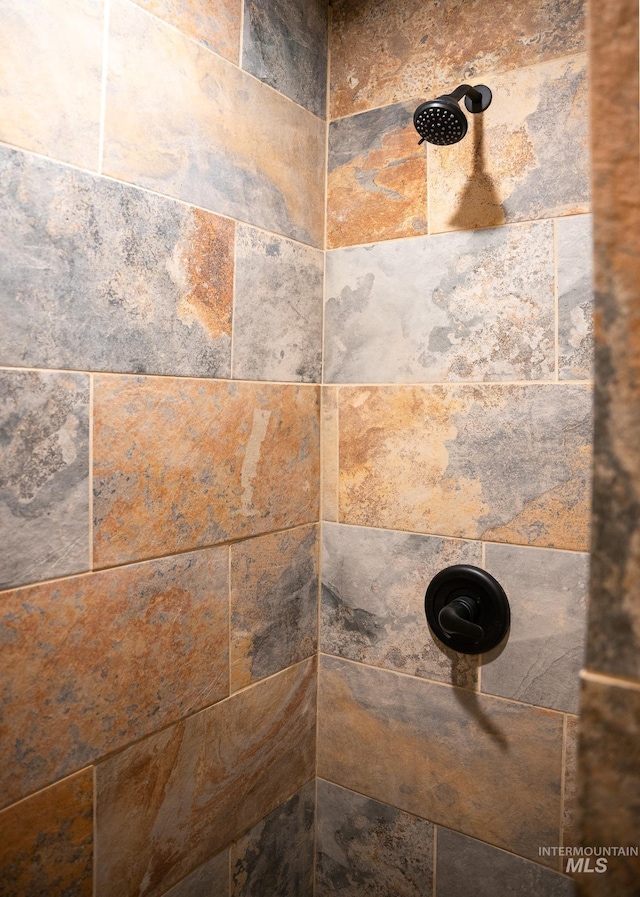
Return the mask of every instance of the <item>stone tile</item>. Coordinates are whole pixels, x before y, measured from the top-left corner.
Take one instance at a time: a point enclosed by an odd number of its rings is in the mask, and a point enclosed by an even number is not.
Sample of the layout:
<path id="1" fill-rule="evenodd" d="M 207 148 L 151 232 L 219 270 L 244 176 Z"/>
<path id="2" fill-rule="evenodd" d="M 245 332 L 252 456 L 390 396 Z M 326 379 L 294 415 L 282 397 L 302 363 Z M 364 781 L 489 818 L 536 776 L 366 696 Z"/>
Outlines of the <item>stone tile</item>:
<path id="1" fill-rule="evenodd" d="M 327 58 L 328 54 L 328 6 L 323 0 L 245 0 L 242 63 L 244 69 L 320 117 L 325 118 L 326 112 Z"/>
<path id="2" fill-rule="evenodd" d="M 0 882 L 3 897 L 41 897 L 45 895 L 68 895 L 72 897 L 93 897 L 93 778 L 91 770 L 84 770 L 0 812 Z"/>
<path id="3" fill-rule="evenodd" d="M 458 144 L 446 147 L 429 147 L 429 225 L 431 233 L 491 226 L 509 222 L 568 215 L 589 211 L 589 179 L 588 90 L 585 55 L 574 57 L 503 74 L 487 74 L 484 80 L 493 92 L 492 105 L 480 116 L 469 115 L 469 135 Z"/>
<path id="4" fill-rule="evenodd" d="M 227 848 L 219 853 L 210 860 L 201 865 L 193 872 L 175 886 L 165 893 L 164 897 L 228 897 L 229 891 L 229 852 Z"/>
<path id="5" fill-rule="evenodd" d="M 338 481 L 339 467 L 338 444 L 338 389 L 333 387 L 322 387 L 322 431 L 321 435 L 322 443 L 322 520 L 338 521 Z"/>
<path id="6" fill-rule="evenodd" d="M 584 4 L 579 0 L 570 0 L 561 4 L 550 2 L 513 4 L 506 15 L 503 6 L 477 0 L 443 3 L 437 0 L 398 0 L 382 4 L 371 0 L 362 2 L 335 4 L 330 37 L 331 63 L 331 115 L 335 117 L 394 102 L 412 96 L 436 97 L 466 81 L 478 83 L 479 73 L 496 70 L 509 70 L 582 51 L 585 47 Z"/>
<path id="7" fill-rule="evenodd" d="M 323 244 L 325 125 L 321 120 L 205 48 L 124 0 L 112 0 L 109 46 L 109 76 L 106 100 L 104 173 L 317 246 Z"/>
<path id="8" fill-rule="evenodd" d="M 577 717 L 567 716 L 565 732 L 565 760 L 563 802 L 562 833 L 562 842 L 564 846 L 577 846 L 579 842 L 579 833 L 577 829 L 578 816 L 577 771 L 578 733 L 579 721 Z"/>
<path id="9" fill-rule="evenodd" d="M 233 346 L 233 376 L 240 379 L 310 382 L 320 382 L 322 373 L 322 318 L 324 263 L 323 252 L 242 225 L 238 230 L 236 246 L 236 271 Z"/>
<path id="10" fill-rule="evenodd" d="M 315 753 L 316 688 L 315 659 L 310 659 L 144 740 L 97 765 L 97 806 L 96 841 L 98 854 L 97 891 L 102 897 L 155 897 L 162 894 L 194 868 L 252 827 L 299 789 L 314 775 Z"/>
<path id="11" fill-rule="evenodd" d="M 17 152 L 0 149 L 0 186 L 6 227 L 0 237 L 0 293 L 5 326 L 0 334 L 0 359 L 7 365 L 230 377 L 234 223 L 170 200 Z"/>
<path id="12" fill-rule="evenodd" d="M 311 386 L 281 386 L 159 378 L 139 378 L 102 375 L 94 379 L 94 564 L 102 567 L 289 527 L 319 519 L 319 389 Z"/>
<path id="13" fill-rule="evenodd" d="M 433 838 L 434 826 L 429 822 L 387 805 L 347 790 L 320 779 L 318 783 L 318 824 L 317 897 L 339 894 L 343 897 L 358 897 L 365 894 L 377 897 L 425 897 L 432 894 L 433 880 Z"/>
<path id="14" fill-rule="evenodd" d="M 266 535 L 231 546 L 231 625 L 230 634 L 231 690 L 235 691 L 317 653 L 317 625 L 319 561 L 318 526 L 309 526 L 281 533 Z"/>
<path id="15" fill-rule="evenodd" d="M 228 696 L 228 549 L 218 548 L 4 593 L 1 604 L 2 682 L 1 705 L 6 734 L 0 749 L 0 780 L 4 806 L 179 718 Z"/>
<path id="16" fill-rule="evenodd" d="M 511 627 L 507 643 L 482 657 L 482 691 L 525 702 L 577 714 L 579 705 L 579 674 L 583 665 L 586 634 L 586 613 L 589 584 L 589 556 L 585 554 L 554 551 L 490 544 L 486 548 L 486 569 L 501 583 L 508 597 L 511 610 Z"/>
<path id="17" fill-rule="evenodd" d="M 555 284 L 552 222 L 535 223 L 391 242 L 327 253 L 327 299 L 325 309 L 325 380 L 358 383 L 385 382 L 450 382 L 458 380 L 494 380 L 553 379 L 554 371 Z"/>
<path id="18" fill-rule="evenodd" d="M 338 659 L 323 657 L 320 672 L 318 754 L 318 775 L 344 787 L 525 856 L 537 857 L 539 844 L 557 844 L 559 835 L 563 719 L 560 714 L 402 675 Z"/>
<path id="19" fill-rule="evenodd" d="M 569 878 L 522 858 L 495 848 L 440 826 L 437 833 L 437 884 L 436 897 L 459 897 L 463 894 L 467 897 L 511 897 L 515 895 L 535 895 L 539 897 L 574 897 L 574 884 Z"/>
<path id="20" fill-rule="evenodd" d="M 481 564 L 481 544 L 382 530 L 346 526 L 326 523 L 323 528 L 321 640 L 322 651 L 383 668 L 473 688 L 477 681 L 477 658 L 450 651 L 437 643 L 430 633 L 425 616 L 424 601 L 427 586 L 436 573 L 448 566 L 459 563 Z"/>
<path id="21" fill-rule="evenodd" d="M 427 233 L 427 163 L 424 148 L 417 145 L 417 136 L 413 123 L 414 104 L 397 104 L 331 123 L 329 127 L 327 199 L 327 244 L 329 248 Z"/>
<path id="22" fill-rule="evenodd" d="M 231 848 L 231 868 L 230 891 L 231 897 L 263 897 L 267 894 L 291 897 L 309 897 L 313 894 L 314 876 L 315 806 L 316 780 L 312 780 L 297 793 L 255 826 Z"/>
<path id="23" fill-rule="evenodd" d="M 588 680 L 583 682 L 580 725 L 579 760 L 581 827 L 582 845 L 638 846 L 640 827 L 640 772 L 638 762 L 638 745 L 640 741 L 640 686 L 628 687 Z M 603 897 L 607 895 L 635 895 L 640 877 L 640 857 L 608 857 L 606 874 L 596 876 L 585 874 L 578 877 L 581 897 Z M 591 878 L 597 878 L 599 882 L 591 883 Z"/>
<path id="24" fill-rule="evenodd" d="M 558 282 L 558 307 L 559 345 L 558 374 L 560 379 L 590 379 L 593 375 L 593 278 L 592 265 L 593 253 L 592 216 L 573 216 L 557 220 Z"/>
<path id="25" fill-rule="evenodd" d="M 0 588 L 66 575 L 89 569 L 89 377 L 85 375 L 37 372 L 0 371 L 0 531 L 3 549 L 0 558 Z"/>
<path id="26" fill-rule="evenodd" d="M 239 62 L 240 30 L 242 11 L 242 0 L 132 0 L 138 5 L 227 59 L 235 63 Z"/>
<path id="27" fill-rule="evenodd" d="M 104 0 L 4 0 L 0 13 L 0 140 L 89 169 L 97 170 L 99 152 L 104 13 Z"/>
<path id="28" fill-rule="evenodd" d="M 573 385 L 389 387 L 340 388 L 340 518 L 345 523 L 485 540 L 580 550 L 588 550 L 590 501 L 591 395 L 589 387 Z"/>
<path id="29" fill-rule="evenodd" d="M 638 39 L 640 12 L 634 0 L 593 0 L 595 12 L 591 19 L 592 96 L 607 96 L 611 99 L 592 120 L 596 310 L 596 415 L 591 597 L 589 610 L 588 669 L 640 682 L 640 541 L 638 537 L 638 509 L 640 505 L 640 383 L 637 369 L 640 356 L 640 329 L 637 324 L 640 305 L 640 179 L 640 143 L 628 136 L 640 131 L 638 68 Z"/>

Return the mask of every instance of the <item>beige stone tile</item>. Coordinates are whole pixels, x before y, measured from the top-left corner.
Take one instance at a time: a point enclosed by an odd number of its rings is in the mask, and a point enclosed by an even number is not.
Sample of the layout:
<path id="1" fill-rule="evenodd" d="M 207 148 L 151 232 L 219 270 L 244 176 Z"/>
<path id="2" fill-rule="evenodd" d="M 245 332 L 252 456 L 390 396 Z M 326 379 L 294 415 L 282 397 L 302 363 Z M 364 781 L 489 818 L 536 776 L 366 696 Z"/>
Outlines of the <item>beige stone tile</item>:
<path id="1" fill-rule="evenodd" d="M 239 62 L 240 29 L 242 10 L 242 0 L 132 0 L 139 6 L 173 26 L 187 35 L 199 41 L 225 58 L 235 63 Z"/>
<path id="2" fill-rule="evenodd" d="M 323 657 L 320 671 L 318 775 L 334 783 L 516 853 L 537 859 L 539 844 L 557 844 L 559 835 L 562 746 L 562 715 L 546 711 L 333 658 Z"/>
<path id="3" fill-rule="evenodd" d="M 72 895 L 76 897 L 93 897 L 93 775 L 91 769 L 86 769 L 0 812 L 0 887 L 3 897 L 42 897 L 46 895 Z"/>
<path id="4" fill-rule="evenodd" d="M 111 22 L 105 128 L 104 170 L 107 174 L 317 246 L 323 244 L 325 124 L 318 118 L 202 46 L 197 44 L 125 0 L 111 0 Z"/>
<path id="5" fill-rule="evenodd" d="M 231 615 L 230 644 L 231 688 L 232 692 L 273 674 L 316 653 L 317 646 L 317 629 L 319 554 L 318 526 L 310 526 L 254 538 L 231 546 Z"/>
<path id="6" fill-rule="evenodd" d="M 341 522 L 376 527 L 584 551 L 588 548 L 590 513 L 591 394 L 588 386 L 550 385 L 514 386 L 340 387 L 340 500 Z"/>
<path id="7" fill-rule="evenodd" d="M 98 765 L 96 841 L 98 855 L 97 886 L 100 897 L 156 897 L 268 815 L 312 778 L 315 771 L 316 659 L 309 659 L 133 746 Z"/>
<path id="8" fill-rule="evenodd" d="M 100 567 L 169 553 L 316 521 L 319 515 L 319 387 L 220 382 L 171 378 L 139 378 L 102 375 L 95 378 L 94 401 L 94 563 Z"/>
<path id="9" fill-rule="evenodd" d="M 358 0 L 334 5 L 330 35 L 331 67 L 331 116 L 336 117 L 418 96 L 438 96 L 468 80 L 477 83 L 478 73 L 490 70 L 505 71 L 585 50 L 584 0 L 567 0 L 560 4 L 548 1 L 511 3 L 507 8 L 502 3 L 483 0 L 395 0 Z"/>
<path id="10" fill-rule="evenodd" d="M 585 55 L 570 58 L 502 74 L 487 74 L 483 78 L 494 94 L 490 107 L 480 115 L 469 115 L 469 133 L 459 144 L 443 147 L 429 146 L 429 233 L 456 230 L 466 230 L 511 222 L 575 214 L 589 210 L 590 171 L 589 167 L 588 94 Z"/>
<path id="11" fill-rule="evenodd" d="M 0 140 L 92 170 L 97 170 L 99 151 L 102 61 L 104 21 L 104 0 L 4 0 L 0 9 Z"/>
<path id="12" fill-rule="evenodd" d="M 171 722 L 228 696 L 228 549 L 216 548 L 3 593 L 0 605 L 2 713 L 6 734 L 0 743 L 0 791 L 5 805 Z"/>
<path id="13" fill-rule="evenodd" d="M 333 521 L 338 521 L 338 467 L 339 463 L 338 442 L 338 390 L 334 387 L 322 387 L 322 394 L 322 516 L 324 520 Z"/>
<path id="14" fill-rule="evenodd" d="M 427 159 L 424 147 L 418 145 L 418 138 L 413 123 L 413 105 L 397 104 L 333 122 L 329 125 L 327 200 L 327 246 L 332 248 L 427 233 Z"/>

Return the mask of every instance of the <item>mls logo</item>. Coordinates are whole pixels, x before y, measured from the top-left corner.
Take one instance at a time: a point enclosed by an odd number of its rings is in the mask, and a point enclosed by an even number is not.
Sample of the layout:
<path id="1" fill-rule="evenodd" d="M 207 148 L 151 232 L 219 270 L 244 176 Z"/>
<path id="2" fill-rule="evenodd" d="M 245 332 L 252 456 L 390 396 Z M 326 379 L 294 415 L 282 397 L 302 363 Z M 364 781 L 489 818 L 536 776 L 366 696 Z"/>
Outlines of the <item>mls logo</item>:
<path id="1" fill-rule="evenodd" d="M 565 873 L 583 873 L 592 872 L 603 873 L 607 871 L 607 858 L 600 857 L 595 861 L 595 865 L 592 865 L 592 858 L 582 856 L 578 857 L 570 857 L 567 859 Z"/>

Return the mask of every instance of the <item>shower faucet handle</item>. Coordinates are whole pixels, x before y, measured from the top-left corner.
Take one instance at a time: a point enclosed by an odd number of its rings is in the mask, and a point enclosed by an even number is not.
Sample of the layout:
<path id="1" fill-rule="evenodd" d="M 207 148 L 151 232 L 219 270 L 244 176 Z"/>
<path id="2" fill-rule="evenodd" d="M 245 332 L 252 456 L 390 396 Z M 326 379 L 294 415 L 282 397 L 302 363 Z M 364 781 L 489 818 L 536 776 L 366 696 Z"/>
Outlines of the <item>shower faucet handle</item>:
<path id="1" fill-rule="evenodd" d="M 438 616 L 438 621 L 443 631 L 449 635 L 455 635 L 471 639 L 476 642 L 483 638 L 485 634 L 483 628 L 474 622 L 477 617 L 477 606 L 474 599 L 464 596 L 455 598 L 443 607 Z"/>

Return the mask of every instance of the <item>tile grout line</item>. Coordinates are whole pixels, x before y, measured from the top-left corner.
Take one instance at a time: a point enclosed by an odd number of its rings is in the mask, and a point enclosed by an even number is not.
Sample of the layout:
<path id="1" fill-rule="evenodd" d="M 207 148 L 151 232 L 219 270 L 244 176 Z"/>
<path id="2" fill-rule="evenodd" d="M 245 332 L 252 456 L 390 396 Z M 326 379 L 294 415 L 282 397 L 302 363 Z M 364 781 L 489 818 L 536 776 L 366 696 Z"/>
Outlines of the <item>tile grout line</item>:
<path id="1" fill-rule="evenodd" d="M 475 544 L 484 542 L 486 546 L 491 545 L 525 549 L 529 551 L 549 551 L 566 553 L 571 555 L 580 554 L 589 556 L 589 552 L 575 549 L 531 545 L 526 543 L 502 542 L 488 540 L 481 537 L 469 537 L 453 535 L 444 533 L 422 532 L 406 529 L 397 529 L 393 527 L 384 527 L 371 524 L 362 524 L 345 521 L 325 521 L 328 523 L 356 529 L 372 530 L 378 532 L 399 533 L 405 535 L 417 536 L 427 538 L 446 539 L 444 540 Z"/>
<path id="2" fill-rule="evenodd" d="M 566 715 L 565 711 L 560 710 L 537 704 L 528 703 L 514 698 L 509 698 L 487 692 L 478 693 L 475 688 L 470 688 L 452 683 L 434 679 L 374 665 L 343 656 L 321 652 L 320 657 L 334 660 L 390 675 L 402 677 L 413 681 L 448 689 L 456 689 L 464 693 L 486 698 L 504 703 L 542 712 L 557 718 L 562 718 Z"/>
<path id="3" fill-rule="evenodd" d="M 237 274 L 238 228 L 237 223 L 234 226 L 233 255 L 233 277 L 232 296 L 231 319 L 231 338 L 229 366 L 230 374 L 230 379 L 234 380 L 234 355 L 236 331 L 236 306 Z"/>
<path id="4" fill-rule="evenodd" d="M 493 849 L 533 864 L 543 869 L 557 874 L 554 868 L 546 864 L 541 863 L 532 857 L 517 853 L 513 850 L 506 847 L 497 845 L 457 828 L 437 822 L 425 816 L 420 815 L 403 807 L 388 803 L 363 791 L 360 791 L 353 787 L 347 786 L 322 775 L 320 779 L 341 789 L 366 798 L 406 814 L 414 818 L 423 820 L 430 823 L 435 827 L 445 829 L 451 832 L 456 833 Z"/>
<path id="5" fill-rule="evenodd" d="M 437 867 L 438 845 L 438 840 L 437 836 L 438 828 L 438 824 L 433 823 L 433 848 L 432 871 L 432 891 L 433 897 L 437 897 Z"/>
<path id="6" fill-rule="evenodd" d="M 474 83 L 479 83 L 483 79 L 505 76 L 535 68 L 552 65 L 560 62 L 573 60 L 582 57 L 588 62 L 588 49 L 585 45 L 584 50 L 579 50 L 549 59 L 504 69 L 480 69 L 472 76 Z M 393 101 L 361 109 L 332 118 L 331 122 L 341 121 L 371 112 L 382 110 L 392 106 L 423 101 L 424 93 L 418 92 Z"/>
<path id="7" fill-rule="evenodd" d="M 558 218 L 553 218 L 553 250 L 554 272 L 554 381 L 559 383 L 559 292 L 558 269 Z"/>
<path id="8" fill-rule="evenodd" d="M 610 687 L 615 687 L 627 690 L 640 692 L 640 681 L 630 679 L 620 676 L 616 676 L 600 673 L 583 668 L 580 672 L 580 676 L 581 680 Z"/>
<path id="9" fill-rule="evenodd" d="M 228 558 L 227 559 L 228 578 L 227 599 L 227 628 L 228 642 L 227 646 L 228 652 L 228 694 L 229 698 L 233 694 L 232 689 L 232 659 L 231 655 L 232 633 L 231 614 L 232 592 L 232 557 L 231 544 L 227 549 Z"/>
<path id="10" fill-rule="evenodd" d="M 107 86 L 108 74 L 108 60 L 109 40 L 110 18 L 110 0 L 104 0 L 104 14 L 103 25 L 104 29 L 103 38 L 100 108 L 99 143 L 98 152 L 98 175 L 102 175 L 104 156 Z"/>
<path id="11" fill-rule="evenodd" d="M 24 795 L 17 800 L 0 809 L 0 815 L 10 809 L 57 785 L 62 782 L 90 769 L 96 769 L 103 763 L 135 746 L 201 714 L 208 713 L 223 703 L 235 700 L 240 695 L 249 690 L 262 686 L 269 681 L 292 671 L 305 665 L 314 664 L 317 655 L 311 654 L 306 657 L 263 678 L 251 683 L 228 696 L 196 710 L 189 710 L 181 716 L 165 723 L 161 726 L 131 740 L 119 747 L 110 749 L 77 769 L 73 769 L 60 777 Z M 283 803 L 287 800 L 297 792 L 293 792 Z"/>
<path id="12" fill-rule="evenodd" d="M 322 248 L 312 243 L 306 243 L 296 238 L 280 232 L 271 230 L 267 228 L 239 218 L 235 218 L 228 214 L 205 207 L 170 194 L 161 192 L 103 172 L 101 173 L 42 153 L 0 140 L 0 148 L 27 154 L 50 164 L 62 167 L 78 172 L 96 179 L 100 179 L 157 197 L 169 202 L 175 202 L 189 209 L 198 211 L 237 223 L 246 225 L 258 231 L 284 239 L 320 253 L 324 252 Z"/>
<path id="13" fill-rule="evenodd" d="M 325 383 L 294 380 L 259 380 L 240 378 L 172 373 L 149 373 L 128 371 L 63 368 L 4 365 L 0 364 L 0 371 L 32 371 L 65 374 L 92 374 L 110 377 L 130 377 L 140 379 L 173 379 L 182 381 L 193 380 L 215 383 L 243 384 L 261 386 L 319 388 L 323 386 L 348 389 L 427 389 L 444 388 L 455 389 L 463 387 L 486 389 L 493 389 L 511 387 L 551 387 L 556 388 L 593 387 L 593 380 L 514 380 L 476 381 L 472 380 L 438 381 L 346 383 L 332 382 Z"/>
<path id="14" fill-rule="evenodd" d="M 457 234 L 467 234 L 471 235 L 480 232 L 520 227 L 531 227 L 532 225 L 548 223 L 569 218 L 578 218 L 590 216 L 593 212 L 586 210 L 559 216 L 555 214 L 534 218 L 506 221 L 498 225 L 494 224 L 479 226 L 471 228 L 466 228 L 438 231 L 431 230 L 427 233 L 418 233 L 402 236 L 394 236 L 365 242 L 353 243 L 327 248 L 327 253 L 345 252 L 350 250 L 363 249 L 395 243 L 401 244 L 407 241 L 414 241 L 448 237 Z"/>
<path id="15" fill-rule="evenodd" d="M 268 536 L 292 532 L 299 529 L 312 527 L 318 525 L 317 521 L 313 520 L 280 529 L 261 532 L 253 535 L 240 537 L 223 542 L 177 550 L 167 554 L 135 559 L 116 564 L 78 572 L 42 580 L 38 580 L 13 586 L 0 590 L 0 602 L 5 594 L 13 592 L 44 586 L 48 586 L 82 577 L 93 577 L 113 571 L 124 569 L 138 565 L 155 563 L 164 560 L 182 557 L 188 554 L 226 548 Z"/>
<path id="16" fill-rule="evenodd" d="M 290 103 L 298 109 L 317 120 L 322 121 L 320 117 L 306 107 L 242 67 L 240 63 L 236 63 L 194 36 L 180 30 L 176 25 L 156 15 L 146 8 L 139 6 L 136 0 L 125 0 L 128 4 L 153 20 L 156 24 L 177 34 L 200 51 L 210 55 L 219 60 L 225 65 L 231 66 L 244 76 L 259 84 L 264 88 Z M 241 34 L 239 49 L 240 54 L 244 48 Z M 242 15 L 242 26 L 244 23 L 244 15 Z"/>
<path id="17" fill-rule="evenodd" d="M 89 539 L 89 572 L 92 572 L 94 568 L 94 510 L 93 506 L 94 502 L 94 374 L 89 372 L 89 444 L 88 448 L 89 458 L 88 464 L 89 468 L 88 473 L 88 499 L 89 517 L 88 521 Z"/>
<path id="18" fill-rule="evenodd" d="M 563 714 L 563 721 L 562 749 L 561 756 L 560 787 L 560 803 L 558 847 L 564 847 L 564 821 L 565 799 L 566 775 L 567 739 L 568 727 L 568 722 L 567 715 Z M 559 858 L 559 866 L 561 872 L 562 870 L 562 858 Z"/>
<path id="19" fill-rule="evenodd" d="M 97 826 L 98 817 L 97 794 L 97 768 L 94 763 L 91 768 L 92 770 L 92 786 L 93 790 L 92 797 L 93 836 L 92 851 L 92 879 L 93 895 L 98 895 L 98 849 Z"/>

